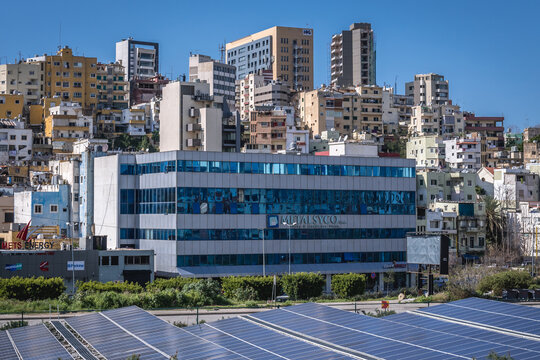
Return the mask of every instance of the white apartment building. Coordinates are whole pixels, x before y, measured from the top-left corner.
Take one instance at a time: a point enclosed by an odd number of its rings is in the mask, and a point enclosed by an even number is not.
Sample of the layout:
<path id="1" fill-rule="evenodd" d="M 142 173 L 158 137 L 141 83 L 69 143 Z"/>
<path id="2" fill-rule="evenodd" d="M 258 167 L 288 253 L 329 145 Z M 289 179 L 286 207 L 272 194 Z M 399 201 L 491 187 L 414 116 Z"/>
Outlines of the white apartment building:
<path id="1" fill-rule="evenodd" d="M 159 72 L 159 44 L 154 42 L 138 41 L 130 37 L 121 41 L 116 43 L 116 57 L 115 61 L 120 61 L 125 68 L 127 80 L 131 81 L 135 78 L 139 78 L 144 79 L 156 76 Z"/>
<path id="2" fill-rule="evenodd" d="M 448 140 L 444 140 L 445 150 L 445 161 L 447 166 L 456 169 L 472 169 L 477 170 L 481 168 L 481 143 L 480 139 L 472 138 L 456 138 Z"/>
<path id="3" fill-rule="evenodd" d="M 398 133 L 399 129 L 400 121 L 400 107 L 396 106 L 394 99 L 394 89 L 390 87 L 384 87 L 382 91 L 382 120 L 384 132 L 386 134 L 391 134 Z"/>
<path id="4" fill-rule="evenodd" d="M 236 108 L 240 113 L 240 121 L 249 121 L 249 115 L 250 111 L 255 111 L 255 89 L 261 86 L 264 86 L 267 82 L 264 75 L 254 74 L 248 74 L 244 79 L 236 80 L 236 98 L 235 96 L 236 104 Z"/>
<path id="5" fill-rule="evenodd" d="M 432 105 L 428 106 L 422 105 L 417 105 L 412 107 L 412 114 L 409 126 L 409 134 L 418 136 L 427 135 L 440 135 L 446 138 L 462 135 L 465 133 L 465 123 L 463 114 L 459 106 L 450 104 L 443 104 L 441 105 Z"/>
<path id="6" fill-rule="evenodd" d="M 449 85 L 448 80 L 444 80 L 444 76 L 437 74 L 432 73 L 428 74 L 419 74 L 415 75 L 414 81 L 405 84 L 406 95 L 412 95 L 414 98 L 414 105 L 441 105 L 447 103 L 449 99 Z"/>
<path id="7" fill-rule="evenodd" d="M 122 110 L 122 115 L 121 122 L 116 124 L 117 129 L 132 136 L 142 136 L 146 135 L 145 127 L 146 123 L 145 108 L 131 108 Z"/>
<path id="8" fill-rule="evenodd" d="M 445 155 L 445 145 L 442 140 L 442 138 L 436 135 L 424 135 L 426 136 L 411 137 L 406 144 L 406 158 L 411 159 L 416 159 L 416 168 L 440 168 L 444 167 Z"/>
<path id="9" fill-rule="evenodd" d="M 151 133 L 159 129 L 159 124 L 160 106 L 161 98 L 153 97 L 149 102 L 137 104 L 132 106 L 132 109 L 144 109 L 145 115 L 145 127 L 147 132 Z"/>
<path id="10" fill-rule="evenodd" d="M 189 60 L 189 82 L 194 82 L 198 80 L 207 82 L 210 86 L 210 95 L 216 95 L 223 96 L 229 106 L 230 110 L 233 110 L 235 98 L 236 67 L 232 65 L 222 63 L 213 59 L 209 56 L 198 54 L 191 54 Z"/>
<path id="11" fill-rule="evenodd" d="M 43 75 L 43 63 L 19 63 L 17 64 L 4 64 L 0 65 L 0 94 L 12 94 L 19 93 L 24 96 L 24 103 L 27 105 L 39 104 L 41 98 L 43 94 L 42 73 Z"/>
<path id="12" fill-rule="evenodd" d="M 223 127 L 223 96 L 210 96 L 210 84 L 201 82 L 190 83 L 177 81 L 167 84 L 163 89 L 163 98 L 161 102 L 160 123 L 160 151 L 182 150 L 205 151 L 222 151 Z"/>
<path id="13" fill-rule="evenodd" d="M 31 160 L 32 156 L 32 149 L 33 137 L 31 129 L 25 129 L 23 122 L 6 119 L 0 119 L 0 164 L 16 163 L 22 161 Z"/>
<path id="14" fill-rule="evenodd" d="M 51 139 L 54 153 L 63 152 L 71 152 L 73 143 L 77 140 L 85 138 L 93 138 L 93 117 L 90 115 L 84 115 L 80 103 L 62 101 L 59 105 L 50 107 L 49 114 L 45 119 L 45 135 Z"/>
<path id="15" fill-rule="evenodd" d="M 540 200 L 540 176 L 528 170 L 521 168 L 509 169 L 511 168 L 502 168 L 500 169 L 494 169 L 494 197 L 501 202 L 501 205 L 506 209 L 519 209 L 519 202 L 535 202 Z"/>

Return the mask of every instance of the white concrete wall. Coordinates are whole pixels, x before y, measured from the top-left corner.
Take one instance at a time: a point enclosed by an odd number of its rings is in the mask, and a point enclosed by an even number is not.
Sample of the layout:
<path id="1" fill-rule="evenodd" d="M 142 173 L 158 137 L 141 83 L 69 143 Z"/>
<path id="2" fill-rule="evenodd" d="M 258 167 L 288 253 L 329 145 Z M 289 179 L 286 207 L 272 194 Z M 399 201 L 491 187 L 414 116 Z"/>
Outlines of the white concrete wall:
<path id="1" fill-rule="evenodd" d="M 94 169 L 95 173 L 94 178 L 94 213 L 95 235 L 107 235 L 107 248 L 117 248 L 119 244 L 119 214 L 120 210 L 119 171 L 120 157 L 123 155 L 115 155 L 113 156 L 101 157 L 94 159 Z M 136 176 L 127 176 L 133 178 Z"/>

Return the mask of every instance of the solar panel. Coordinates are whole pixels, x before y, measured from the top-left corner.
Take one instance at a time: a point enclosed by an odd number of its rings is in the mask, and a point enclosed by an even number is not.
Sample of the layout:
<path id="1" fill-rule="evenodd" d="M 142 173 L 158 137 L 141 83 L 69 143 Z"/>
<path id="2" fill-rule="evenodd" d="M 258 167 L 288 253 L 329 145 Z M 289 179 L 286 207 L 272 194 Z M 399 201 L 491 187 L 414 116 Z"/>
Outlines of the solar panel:
<path id="1" fill-rule="evenodd" d="M 233 352 L 228 350 L 183 329 L 174 326 L 136 307 L 129 307 L 104 312 L 105 315 L 141 339 L 164 352 L 171 355 L 178 354 L 178 359 L 224 359 L 237 359 L 242 358 Z"/>
<path id="2" fill-rule="evenodd" d="M 519 305 L 477 298 L 470 298 L 454 302 L 417 310 L 418 313 L 421 313 L 444 317 L 458 321 L 476 324 L 486 327 L 492 327 L 511 332 L 515 332 L 536 337 L 540 337 L 540 309 Z"/>
<path id="3" fill-rule="evenodd" d="M 132 355 L 139 355 L 143 359 L 162 359 L 166 358 L 165 356 L 147 346 L 142 342 L 126 332 L 110 321 L 98 313 L 68 318 L 66 322 L 89 343 L 106 358 L 112 360 L 116 359 L 123 360 Z"/>
<path id="4" fill-rule="evenodd" d="M 275 311 L 258 313 L 252 317 L 308 336 L 314 339 L 318 339 L 374 357 L 389 359 L 456 359 L 462 357 L 440 351 L 427 348 L 423 346 L 418 346 L 403 340 L 394 340 L 391 336 L 396 326 L 391 326 L 387 334 L 381 335 L 380 332 L 386 327 L 378 319 L 330 308 L 324 305 L 310 304 L 304 304 Z M 429 339 L 424 334 L 420 339 Z"/>
<path id="5" fill-rule="evenodd" d="M 288 327 L 315 337 L 325 337 L 327 341 L 340 344 L 374 356 L 390 359 L 421 358 L 461 358 L 484 357 L 492 351 L 502 354 L 510 353 L 516 359 L 532 359 L 540 357 L 537 344 L 527 343 L 521 343 L 521 348 L 516 341 L 512 347 L 510 336 L 504 335 L 504 341 L 496 341 L 502 338 L 494 335 L 494 341 L 476 340 L 476 333 L 471 333 L 467 338 L 451 332 L 435 331 L 426 327 L 416 326 L 414 324 L 391 322 L 392 316 L 385 318 L 374 318 L 347 312 L 322 305 L 314 304 L 305 304 L 284 309 L 279 316 L 271 312 L 256 314 L 255 317 Z M 439 321 L 441 326 L 447 325 Z M 525 346 L 531 344 L 531 349 Z M 483 335 L 488 336 L 484 331 Z"/>
<path id="6" fill-rule="evenodd" d="M 435 335 L 440 334 L 445 335 L 450 334 L 462 338 L 465 344 L 469 344 L 472 338 L 475 342 L 484 343 L 489 345 L 504 346 L 508 347 L 507 351 L 515 358 L 526 358 L 532 354 L 534 358 L 540 358 L 540 342 L 528 339 L 477 328 L 465 325 L 418 315 L 411 313 L 403 313 L 389 316 L 380 319 L 397 324 L 405 324 L 409 326 L 424 328 L 430 331 Z"/>
<path id="7" fill-rule="evenodd" d="M 14 342 L 20 354 L 24 360 L 63 359 L 73 359 L 67 351 L 47 328 L 42 324 L 23 327 L 7 330 Z"/>
<path id="8" fill-rule="evenodd" d="M 252 323 L 240 318 L 233 318 L 187 329 L 196 333 L 201 336 L 229 349 L 233 349 L 240 354 L 252 359 L 273 359 L 277 358 L 301 360 L 304 359 L 351 359 L 351 357 L 332 351 L 317 346 Z"/>
<path id="9" fill-rule="evenodd" d="M 0 359 L 11 360 L 19 360 L 19 359 L 14 348 L 13 347 L 9 338 L 6 331 L 0 331 Z"/>
<path id="10" fill-rule="evenodd" d="M 51 321 L 51 323 L 54 327 L 73 347 L 85 360 L 98 360 L 73 334 L 59 321 Z"/>

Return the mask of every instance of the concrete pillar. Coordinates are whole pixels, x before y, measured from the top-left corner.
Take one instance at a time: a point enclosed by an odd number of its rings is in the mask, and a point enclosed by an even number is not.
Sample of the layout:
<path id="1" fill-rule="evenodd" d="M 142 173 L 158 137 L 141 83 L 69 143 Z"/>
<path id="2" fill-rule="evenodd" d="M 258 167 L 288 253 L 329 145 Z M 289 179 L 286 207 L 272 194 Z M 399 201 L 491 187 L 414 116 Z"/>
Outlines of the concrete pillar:
<path id="1" fill-rule="evenodd" d="M 379 282 L 379 291 L 384 291 L 384 274 L 385 273 L 381 272 L 379 274 L 378 272 Z"/>
<path id="2" fill-rule="evenodd" d="M 323 290 L 324 293 L 330 294 L 331 292 L 331 279 L 332 275 L 330 274 L 326 274 L 326 279 L 325 286 Z"/>

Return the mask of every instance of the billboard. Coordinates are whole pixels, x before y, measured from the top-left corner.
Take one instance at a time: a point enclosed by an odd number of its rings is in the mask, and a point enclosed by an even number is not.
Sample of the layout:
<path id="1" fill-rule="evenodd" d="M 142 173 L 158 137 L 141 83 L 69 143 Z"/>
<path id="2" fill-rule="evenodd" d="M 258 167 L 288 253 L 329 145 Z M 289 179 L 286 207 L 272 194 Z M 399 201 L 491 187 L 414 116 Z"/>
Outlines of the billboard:
<path id="1" fill-rule="evenodd" d="M 415 264 L 436 265 L 440 265 L 441 261 L 441 235 L 435 235 L 430 236 L 420 235 L 416 236 L 412 235 L 413 236 L 407 236 L 407 263 Z"/>
<path id="2" fill-rule="evenodd" d="M 67 264 L 67 269 L 68 271 L 72 271 L 73 269 L 73 262 L 74 264 L 74 270 L 77 271 L 84 271 L 85 269 L 85 261 L 77 261 L 71 262 L 73 261 L 68 261 Z"/>

